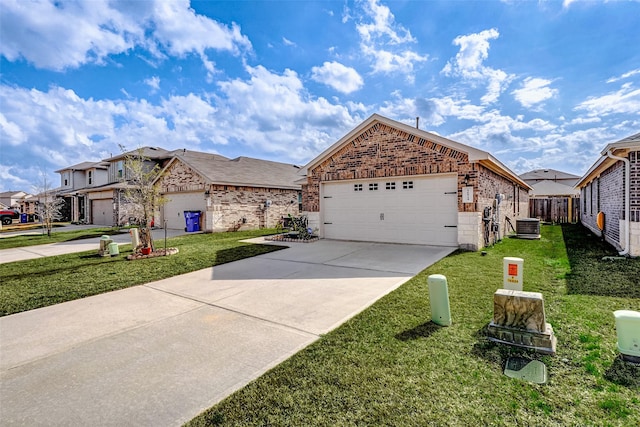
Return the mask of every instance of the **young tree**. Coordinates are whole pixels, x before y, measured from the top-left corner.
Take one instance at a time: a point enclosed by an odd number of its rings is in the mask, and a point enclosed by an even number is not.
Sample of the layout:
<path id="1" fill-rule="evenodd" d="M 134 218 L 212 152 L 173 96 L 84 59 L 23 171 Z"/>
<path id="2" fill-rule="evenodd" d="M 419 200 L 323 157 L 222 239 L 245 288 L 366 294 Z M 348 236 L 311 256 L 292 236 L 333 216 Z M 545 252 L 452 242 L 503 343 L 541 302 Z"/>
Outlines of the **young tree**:
<path id="1" fill-rule="evenodd" d="M 125 177 L 127 185 L 123 192 L 124 200 L 129 206 L 128 214 L 135 219 L 140 226 L 140 240 L 142 247 L 150 248 L 154 250 L 151 227 L 155 209 L 166 202 L 160 195 L 158 189 L 152 185 L 154 181 L 160 173 L 160 166 L 144 155 L 144 149 L 139 147 L 136 151 L 125 153 L 124 159 L 125 173 Z M 124 147 L 121 147 L 125 152 Z"/>
<path id="2" fill-rule="evenodd" d="M 38 214 L 47 232 L 47 234 L 50 238 L 54 220 L 55 221 L 62 219 L 62 210 L 65 204 L 64 199 L 56 194 L 55 190 L 51 188 L 51 184 L 48 179 L 46 173 L 42 171 L 40 186 L 36 188 L 38 193 L 37 195 L 36 208 Z"/>

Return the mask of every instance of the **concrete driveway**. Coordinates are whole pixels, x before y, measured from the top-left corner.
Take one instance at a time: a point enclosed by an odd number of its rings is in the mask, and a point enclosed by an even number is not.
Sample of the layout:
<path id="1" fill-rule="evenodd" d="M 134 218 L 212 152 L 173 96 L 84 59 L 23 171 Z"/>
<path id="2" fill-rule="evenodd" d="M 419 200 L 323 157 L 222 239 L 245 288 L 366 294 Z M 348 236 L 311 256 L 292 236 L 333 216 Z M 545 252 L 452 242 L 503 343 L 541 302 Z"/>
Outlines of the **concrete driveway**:
<path id="1" fill-rule="evenodd" d="M 314 243 L 293 245 L 288 249 L 127 289 L 0 318 L 0 417 L 3 425 L 138 425 L 171 426 L 182 424 L 300 350 L 399 286 L 420 271 L 452 252 L 454 248 L 329 241 L 324 240 Z"/>

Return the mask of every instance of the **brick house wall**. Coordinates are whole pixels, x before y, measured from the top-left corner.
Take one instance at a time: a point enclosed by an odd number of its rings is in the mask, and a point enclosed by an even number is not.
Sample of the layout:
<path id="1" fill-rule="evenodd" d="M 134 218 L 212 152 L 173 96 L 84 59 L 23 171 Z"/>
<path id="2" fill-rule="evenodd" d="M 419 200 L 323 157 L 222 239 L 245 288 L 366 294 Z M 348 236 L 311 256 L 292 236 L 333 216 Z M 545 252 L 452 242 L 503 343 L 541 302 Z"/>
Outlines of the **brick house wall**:
<path id="1" fill-rule="evenodd" d="M 602 211 L 605 215 L 605 226 L 604 230 L 607 240 L 615 242 L 620 242 L 621 233 L 620 226 L 620 221 L 626 219 L 624 208 L 625 202 L 625 171 L 623 162 L 617 162 L 615 165 L 603 172 L 597 182 L 597 186 L 594 186 L 592 190 L 594 194 L 594 216 L 591 218 L 596 218 L 598 212 Z"/>
<path id="2" fill-rule="evenodd" d="M 205 179 L 198 173 L 181 161 L 177 161 L 171 164 L 164 174 L 156 184 L 160 189 L 161 194 L 168 193 L 186 192 L 193 191 L 205 191 L 207 184 Z"/>
<path id="3" fill-rule="evenodd" d="M 515 184 L 511 181 L 480 165 L 480 173 L 477 210 L 481 212 L 487 207 L 493 207 L 496 194 L 502 194 L 504 197 L 499 207 L 500 216 L 499 219 L 500 235 L 505 236 L 511 231 L 506 219 L 509 218 L 514 228 L 516 226 L 515 219 L 528 217 L 529 194 L 527 190 Z"/>
<path id="4" fill-rule="evenodd" d="M 225 231 L 243 229 L 271 228 L 276 226 L 282 217 L 286 217 L 290 214 L 294 216 L 299 216 L 298 190 L 279 189 L 237 186 L 214 185 L 210 185 L 210 197 L 207 206 L 207 218 L 210 218 L 211 231 Z"/>
<path id="5" fill-rule="evenodd" d="M 581 205 L 581 222 L 595 233 L 601 235 L 596 223 L 597 213 L 602 211 L 605 215 L 604 239 L 619 250 L 625 246 L 624 221 L 627 217 L 625 210 L 625 166 L 622 161 L 618 161 L 601 173 L 599 177 L 595 178 L 581 188 L 581 195 L 583 199 Z M 635 256 L 640 256 L 640 151 L 632 151 L 627 155 L 630 162 L 630 210 L 628 215 L 630 231 L 630 255 Z"/>
<path id="6" fill-rule="evenodd" d="M 353 139 L 340 150 L 311 171 L 303 188 L 303 211 L 316 212 L 320 210 L 319 201 L 320 183 L 341 180 L 423 175 L 457 172 L 460 186 L 465 176 L 469 174 L 469 184 L 477 188 L 477 173 L 469 163 L 467 154 L 423 139 L 378 122 Z M 474 210 L 462 204 L 462 196 L 460 191 L 458 197 L 459 211 Z"/>
<path id="7" fill-rule="evenodd" d="M 302 210 L 310 217 L 310 222 L 319 221 L 320 201 L 320 185 L 324 182 L 359 179 L 456 173 L 458 177 L 458 232 L 460 246 L 477 251 L 483 245 L 481 233 L 481 209 L 491 198 L 491 204 L 497 192 L 507 195 L 516 193 L 516 200 L 511 200 L 503 215 L 513 214 L 513 203 L 517 204 L 518 216 L 527 214 L 528 208 L 528 191 L 521 188 L 514 190 L 514 183 L 479 164 L 469 162 L 468 154 L 409 133 L 383 123 L 377 122 L 347 142 L 336 152 L 308 172 L 307 181 L 302 188 L 303 193 Z M 474 203 L 462 203 L 462 188 L 466 179 L 466 186 L 474 186 Z"/>
<path id="8" fill-rule="evenodd" d="M 604 229 L 605 239 L 620 249 L 620 221 L 625 219 L 624 206 L 625 189 L 624 164 L 619 161 L 604 171 L 601 175 L 590 182 L 587 186 L 583 187 L 581 196 L 584 197 L 582 205 L 582 223 L 596 233 L 600 235 L 596 222 L 598 212 L 602 211 L 605 215 L 605 225 Z"/>
<path id="9" fill-rule="evenodd" d="M 203 227 L 206 231 L 222 231 L 243 230 L 275 227 L 282 217 L 289 215 L 299 215 L 298 190 L 292 189 L 265 188 L 257 186 L 236 186 L 230 185 L 208 184 L 203 177 L 183 162 L 177 160 L 167 169 L 162 177 L 157 181 L 161 194 L 166 194 L 197 191 L 203 193 L 209 190 L 209 196 L 206 202 Z"/>

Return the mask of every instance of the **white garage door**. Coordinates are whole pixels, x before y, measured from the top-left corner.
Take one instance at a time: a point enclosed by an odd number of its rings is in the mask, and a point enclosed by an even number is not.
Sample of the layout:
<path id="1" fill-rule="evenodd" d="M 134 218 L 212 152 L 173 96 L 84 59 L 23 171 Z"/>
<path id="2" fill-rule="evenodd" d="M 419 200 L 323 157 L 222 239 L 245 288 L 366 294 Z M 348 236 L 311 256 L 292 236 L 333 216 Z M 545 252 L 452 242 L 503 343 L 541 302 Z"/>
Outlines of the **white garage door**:
<path id="1" fill-rule="evenodd" d="M 184 211 L 201 211 L 203 216 L 206 209 L 206 202 L 204 198 L 204 192 L 199 192 L 195 193 L 175 193 L 162 195 L 168 199 L 168 201 L 162 208 L 163 214 L 163 220 L 167 220 L 167 229 L 183 229 L 186 227 L 186 223 L 184 215 Z M 201 222 L 204 226 L 204 217 Z M 162 226 L 162 224 L 157 225 Z"/>
<path id="2" fill-rule="evenodd" d="M 347 240 L 454 246 L 458 246 L 457 219 L 457 177 L 453 175 L 439 175 L 427 177 L 411 177 L 362 180 L 324 184 L 321 199 L 322 218 L 325 238 Z"/>
<path id="3" fill-rule="evenodd" d="M 114 226 L 113 213 L 113 199 L 97 199 L 91 201 L 91 216 L 92 224 L 98 225 Z"/>

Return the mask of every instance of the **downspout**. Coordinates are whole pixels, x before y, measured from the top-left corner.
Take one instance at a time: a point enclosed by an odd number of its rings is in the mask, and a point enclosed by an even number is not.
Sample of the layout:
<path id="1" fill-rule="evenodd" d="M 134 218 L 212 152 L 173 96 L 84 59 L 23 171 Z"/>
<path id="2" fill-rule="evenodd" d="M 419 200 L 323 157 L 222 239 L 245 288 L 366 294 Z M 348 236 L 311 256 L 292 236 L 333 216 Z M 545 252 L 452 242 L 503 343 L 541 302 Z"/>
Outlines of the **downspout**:
<path id="1" fill-rule="evenodd" d="M 629 225 L 630 207 L 630 161 L 626 158 L 616 156 L 612 154 L 611 150 L 607 150 L 607 156 L 612 159 L 616 160 L 623 161 L 625 165 L 625 218 L 624 222 L 625 244 L 625 249 L 618 254 L 624 256 L 628 255 L 630 248 L 630 229 Z"/>

